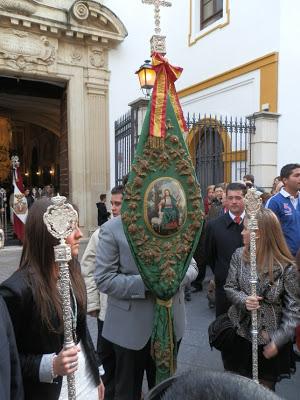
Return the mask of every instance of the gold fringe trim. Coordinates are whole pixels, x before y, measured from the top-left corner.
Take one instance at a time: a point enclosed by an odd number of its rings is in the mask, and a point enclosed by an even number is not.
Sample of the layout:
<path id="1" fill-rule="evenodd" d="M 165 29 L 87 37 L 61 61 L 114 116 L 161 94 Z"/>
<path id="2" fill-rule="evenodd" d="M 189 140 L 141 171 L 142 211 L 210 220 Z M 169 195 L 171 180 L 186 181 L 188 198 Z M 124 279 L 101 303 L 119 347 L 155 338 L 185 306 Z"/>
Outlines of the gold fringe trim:
<path id="1" fill-rule="evenodd" d="M 149 144 L 150 148 L 163 149 L 164 149 L 165 141 L 165 139 L 163 138 L 151 136 L 149 138 Z"/>

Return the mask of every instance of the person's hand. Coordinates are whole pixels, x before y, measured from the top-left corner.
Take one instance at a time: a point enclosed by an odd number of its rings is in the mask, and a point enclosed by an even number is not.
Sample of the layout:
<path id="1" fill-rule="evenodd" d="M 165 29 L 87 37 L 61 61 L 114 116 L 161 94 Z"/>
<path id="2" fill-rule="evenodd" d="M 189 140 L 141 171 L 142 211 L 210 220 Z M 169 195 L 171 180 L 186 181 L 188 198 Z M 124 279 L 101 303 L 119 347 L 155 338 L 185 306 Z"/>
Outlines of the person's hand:
<path id="1" fill-rule="evenodd" d="M 101 381 L 100 385 L 98 387 L 98 396 L 99 400 L 104 400 L 105 390 L 105 388 L 103 382 Z"/>
<path id="2" fill-rule="evenodd" d="M 95 310 L 91 311 L 87 313 L 89 316 L 97 318 L 99 314 L 99 311 L 98 310 Z"/>
<path id="3" fill-rule="evenodd" d="M 265 346 L 264 347 L 263 354 L 265 358 L 269 359 L 277 355 L 278 353 L 278 349 L 276 345 L 272 340 L 270 343 Z"/>
<path id="4" fill-rule="evenodd" d="M 247 310 L 250 311 L 255 310 L 260 308 L 259 301 L 263 300 L 262 299 L 262 297 L 256 296 L 249 296 L 246 298 L 245 305 Z"/>
<path id="5" fill-rule="evenodd" d="M 54 375 L 65 376 L 65 375 L 69 375 L 74 372 L 78 369 L 78 352 L 80 351 L 80 347 L 79 346 L 75 346 L 66 350 L 64 349 L 54 358 L 53 363 L 53 369 Z"/>

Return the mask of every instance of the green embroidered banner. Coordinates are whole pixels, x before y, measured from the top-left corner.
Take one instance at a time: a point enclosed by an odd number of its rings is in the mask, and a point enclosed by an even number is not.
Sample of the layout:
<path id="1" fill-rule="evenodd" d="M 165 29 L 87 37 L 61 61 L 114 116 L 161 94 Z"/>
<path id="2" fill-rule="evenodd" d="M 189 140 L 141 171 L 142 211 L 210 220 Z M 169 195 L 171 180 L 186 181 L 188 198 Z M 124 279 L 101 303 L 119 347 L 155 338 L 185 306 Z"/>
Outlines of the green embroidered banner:
<path id="1" fill-rule="evenodd" d="M 167 127 L 165 140 L 156 141 L 149 137 L 149 124 L 151 104 L 149 106 L 126 188 L 121 212 L 123 225 L 128 241 L 141 275 L 146 286 L 156 297 L 155 313 L 152 337 L 152 354 L 156 363 L 156 379 L 158 383 L 172 375 L 176 368 L 176 340 L 173 327 L 173 321 L 172 298 L 178 290 L 187 270 L 201 232 L 203 217 L 203 208 L 200 188 L 197 182 L 191 159 L 171 103 L 168 97 L 166 114 Z"/>

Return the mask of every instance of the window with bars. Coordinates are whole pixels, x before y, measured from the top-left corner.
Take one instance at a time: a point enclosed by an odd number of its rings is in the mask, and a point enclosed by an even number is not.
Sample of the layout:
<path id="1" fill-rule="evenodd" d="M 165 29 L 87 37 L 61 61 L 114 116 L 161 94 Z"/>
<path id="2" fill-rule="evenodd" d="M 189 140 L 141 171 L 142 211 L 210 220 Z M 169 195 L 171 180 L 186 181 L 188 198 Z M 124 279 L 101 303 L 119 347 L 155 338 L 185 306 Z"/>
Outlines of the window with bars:
<path id="1" fill-rule="evenodd" d="M 200 28 L 201 30 L 205 28 L 219 19 L 223 18 L 223 0 L 200 0 Z"/>

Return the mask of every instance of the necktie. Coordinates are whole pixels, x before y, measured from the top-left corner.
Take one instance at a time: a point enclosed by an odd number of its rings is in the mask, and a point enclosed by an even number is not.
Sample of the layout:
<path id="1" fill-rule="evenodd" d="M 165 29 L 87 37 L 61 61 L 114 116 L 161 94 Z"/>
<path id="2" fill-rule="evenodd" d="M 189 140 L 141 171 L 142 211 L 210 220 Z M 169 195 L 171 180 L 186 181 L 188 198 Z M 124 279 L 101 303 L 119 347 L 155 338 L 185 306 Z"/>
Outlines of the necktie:
<path id="1" fill-rule="evenodd" d="M 239 216 L 235 216 L 234 221 L 235 223 L 240 224 L 241 221 L 241 217 Z"/>

